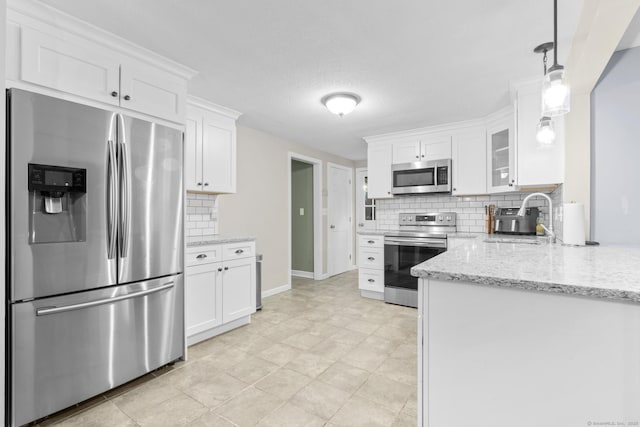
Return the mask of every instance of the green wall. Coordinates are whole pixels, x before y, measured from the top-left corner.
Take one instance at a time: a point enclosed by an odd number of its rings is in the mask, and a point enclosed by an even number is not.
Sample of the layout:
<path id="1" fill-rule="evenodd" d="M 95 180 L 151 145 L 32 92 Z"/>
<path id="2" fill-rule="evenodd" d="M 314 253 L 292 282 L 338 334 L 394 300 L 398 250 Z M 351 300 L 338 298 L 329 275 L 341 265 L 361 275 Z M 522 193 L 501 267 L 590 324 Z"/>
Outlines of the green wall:
<path id="1" fill-rule="evenodd" d="M 291 164 L 292 212 L 292 240 L 291 244 L 292 252 L 292 270 L 310 272 L 314 272 L 313 208 L 313 165 L 301 162 L 293 159 Z M 304 208 L 304 215 L 300 215 L 300 208 Z"/>

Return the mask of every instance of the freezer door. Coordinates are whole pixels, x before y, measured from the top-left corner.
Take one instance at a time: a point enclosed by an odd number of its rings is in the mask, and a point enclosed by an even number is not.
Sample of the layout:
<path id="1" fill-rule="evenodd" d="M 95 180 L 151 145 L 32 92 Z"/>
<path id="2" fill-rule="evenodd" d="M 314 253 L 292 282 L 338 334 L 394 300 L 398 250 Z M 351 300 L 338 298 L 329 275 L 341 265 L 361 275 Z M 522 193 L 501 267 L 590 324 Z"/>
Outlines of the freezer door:
<path id="1" fill-rule="evenodd" d="M 119 115 L 118 134 L 119 138 L 120 184 L 120 244 L 119 283 L 126 283 L 183 272 L 183 143 L 181 131 L 149 122 L 125 116 Z"/>
<path id="2" fill-rule="evenodd" d="M 9 92 L 8 127 L 10 138 L 8 150 L 9 225 L 7 229 L 10 245 L 9 257 L 10 281 L 8 298 L 12 301 L 48 296 L 117 284 L 117 255 L 108 260 L 109 196 L 108 149 L 110 137 L 115 142 L 115 117 L 113 113 L 42 95 L 11 88 Z M 86 194 L 79 195 L 74 218 L 79 221 L 75 229 L 77 241 L 62 241 L 54 243 L 29 243 L 35 237 L 31 231 L 34 226 L 36 242 L 44 232 L 45 240 L 62 240 L 58 233 L 62 227 L 69 227 L 69 211 L 51 215 L 45 212 L 41 191 L 28 192 L 28 163 L 86 169 Z"/>
<path id="3" fill-rule="evenodd" d="M 21 425 L 65 408 L 131 380 L 183 356 L 184 346 L 183 275 L 177 275 L 144 282 L 11 305 L 10 314 L 14 327 L 11 337 L 11 425 Z"/>

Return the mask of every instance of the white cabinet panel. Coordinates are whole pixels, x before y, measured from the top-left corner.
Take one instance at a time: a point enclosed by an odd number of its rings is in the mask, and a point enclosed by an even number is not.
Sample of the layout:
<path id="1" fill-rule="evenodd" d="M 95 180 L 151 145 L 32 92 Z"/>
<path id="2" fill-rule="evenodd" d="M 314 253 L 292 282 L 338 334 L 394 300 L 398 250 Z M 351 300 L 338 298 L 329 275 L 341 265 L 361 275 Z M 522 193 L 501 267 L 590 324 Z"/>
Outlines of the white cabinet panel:
<path id="1" fill-rule="evenodd" d="M 495 193 L 516 191 L 515 152 L 514 121 L 512 110 L 505 110 L 505 112 L 487 124 L 487 188 L 489 193 Z"/>
<path id="2" fill-rule="evenodd" d="M 430 161 L 444 159 L 451 159 L 451 136 L 447 135 L 446 136 L 428 137 L 421 138 L 420 149 L 421 154 L 419 159 L 422 161 Z"/>
<path id="3" fill-rule="evenodd" d="M 359 289 L 361 290 L 382 293 L 384 292 L 384 270 L 361 268 L 359 270 Z"/>
<path id="4" fill-rule="evenodd" d="M 380 235 L 359 235 L 359 246 L 363 248 L 383 248 L 384 242 L 384 236 Z"/>
<path id="5" fill-rule="evenodd" d="M 236 175 L 236 156 L 235 125 L 231 126 L 228 124 L 223 123 L 207 114 L 203 126 L 203 181 L 204 191 L 227 193 L 235 193 L 236 189 L 235 177 Z"/>
<path id="6" fill-rule="evenodd" d="M 121 91 L 121 106 L 133 110 L 142 112 L 176 122 L 184 122 L 187 86 L 185 80 L 175 77 L 171 74 L 147 65 L 131 61 L 123 61 L 121 65 L 120 85 Z"/>
<path id="7" fill-rule="evenodd" d="M 222 254 L 223 250 L 221 245 L 205 245 L 207 246 L 195 247 L 188 247 L 185 253 L 185 262 L 186 266 L 191 266 L 214 263 L 222 261 Z"/>
<path id="8" fill-rule="evenodd" d="M 384 248 L 373 248 L 365 246 L 360 248 L 360 252 L 359 267 L 364 268 L 384 269 Z"/>
<path id="9" fill-rule="evenodd" d="M 225 261 L 223 269 L 223 322 L 229 322 L 251 314 L 255 311 L 255 286 L 251 285 L 255 283 L 256 275 L 255 258 L 246 258 L 230 261 Z"/>
<path id="10" fill-rule="evenodd" d="M 553 123 L 556 130 L 556 142 L 549 146 L 541 146 L 536 139 L 537 125 L 541 117 L 540 86 L 539 81 L 519 88 L 517 92 L 517 186 L 540 186 L 558 184 L 564 182 L 564 125 L 562 117 L 554 118 Z"/>
<path id="11" fill-rule="evenodd" d="M 394 142 L 393 145 L 392 163 L 397 164 L 413 162 L 420 161 L 420 142 L 417 140 L 406 141 Z"/>
<path id="12" fill-rule="evenodd" d="M 64 39 L 52 36 L 27 27 L 23 27 L 20 53 L 21 67 L 20 78 L 24 81 L 95 100 L 114 105 L 119 105 L 119 62 L 97 46 L 70 36 Z"/>
<path id="13" fill-rule="evenodd" d="M 191 336 L 209 329 L 214 328 L 222 324 L 222 301 L 221 272 L 217 270 L 221 269 L 221 263 L 214 263 L 205 265 L 189 267 L 186 269 L 185 292 L 185 305 L 186 327 L 187 336 Z"/>
<path id="14" fill-rule="evenodd" d="M 187 191 L 196 191 L 212 193 L 236 193 L 236 130 L 235 119 L 204 108 L 208 105 L 201 100 L 188 102 L 185 141 L 185 165 L 186 187 Z"/>
<path id="15" fill-rule="evenodd" d="M 389 143 L 379 143 L 377 144 L 368 144 L 368 171 L 369 175 L 368 182 L 368 187 L 369 197 L 375 199 L 392 198 L 391 190 L 392 190 L 391 174 L 392 154 L 392 145 Z"/>
<path id="16" fill-rule="evenodd" d="M 242 242 L 230 243 L 224 244 L 223 251 L 223 258 L 225 262 L 230 260 L 251 257 L 255 257 L 255 242 L 246 242 Z"/>
<path id="17" fill-rule="evenodd" d="M 466 195 L 487 194 L 486 145 L 486 133 L 484 127 L 479 127 L 472 129 L 466 130 L 454 135 L 452 146 L 452 166 L 453 180 L 452 195 Z"/>
<path id="18" fill-rule="evenodd" d="M 202 120 L 198 120 L 192 116 L 187 116 L 185 130 L 184 164 L 185 168 L 185 187 L 187 191 L 202 191 Z"/>

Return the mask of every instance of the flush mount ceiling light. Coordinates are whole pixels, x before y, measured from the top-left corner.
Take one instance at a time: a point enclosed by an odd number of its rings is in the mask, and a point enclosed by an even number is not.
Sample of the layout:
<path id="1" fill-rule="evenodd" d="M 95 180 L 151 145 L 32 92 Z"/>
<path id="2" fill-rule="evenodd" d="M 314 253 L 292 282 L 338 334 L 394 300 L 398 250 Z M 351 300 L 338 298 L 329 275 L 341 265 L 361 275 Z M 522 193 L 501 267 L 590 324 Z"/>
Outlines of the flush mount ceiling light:
<path id="1" fill-rule="evenodd" d="M 321 101 L 330 112 L 340 116 L 351 113 L 360 102 L 361 98 L 357 94 L 342 92 L 344 93 L 335 93 L 324 96 Z"/>
<path id="2" fill-rule="evenodd" d="M 550 146 L 555 142 L 556 134 L 553 123 L 550 117 L 544 117 L 541 118 L 537 126 L 536 138 L 539 144 L 543 146 Z"/>
<path id="3" fill-rule="evenodd" d="M 554 0 L 554 64 L 545 73 L 542 90 L 542 116 L 553 117 L 564 115 L 570 111 L 570 88 L 566 80 L 563 66 L 557 63 L 557 54 L 558 50 L 557 35 L 557 0 Z"/>

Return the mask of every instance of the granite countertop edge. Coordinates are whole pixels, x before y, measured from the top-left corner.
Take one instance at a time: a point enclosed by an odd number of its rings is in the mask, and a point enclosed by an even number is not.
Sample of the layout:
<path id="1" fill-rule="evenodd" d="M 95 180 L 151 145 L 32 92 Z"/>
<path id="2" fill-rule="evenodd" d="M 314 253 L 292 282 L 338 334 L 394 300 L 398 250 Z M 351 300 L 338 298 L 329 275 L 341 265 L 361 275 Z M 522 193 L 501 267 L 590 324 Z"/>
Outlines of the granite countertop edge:
<path id="1" fill-rule="evenodd" d="M 462 274 L 434 271 L 427 271 L 422 268 L 413 267 L 410 272 L 414 277 L 429 278 L 448 281 L 469 282 L 480 285 L 526 290 L 560 294 L 577 295 L 587 297 L 619 301 L 640 303 L 640 292 L 636 292 L 618 289 L 605 289 L 596 287 L 580 286 L 556 283 L 539 282 L 527 280 L 522 280 L 480 275 Z"/>
<path id="2" fill-rule="evenodd" d="M 210 245 L 229 243 L 243 242 L 248 241 L 254 241 L 257 239 L 252 236 L 235 236 L 218 235 L 214 236 L 209 236 L 205 238 L 205 240 L 194 242 L 187 243 L 186 247 L 194 247 Z"/>

